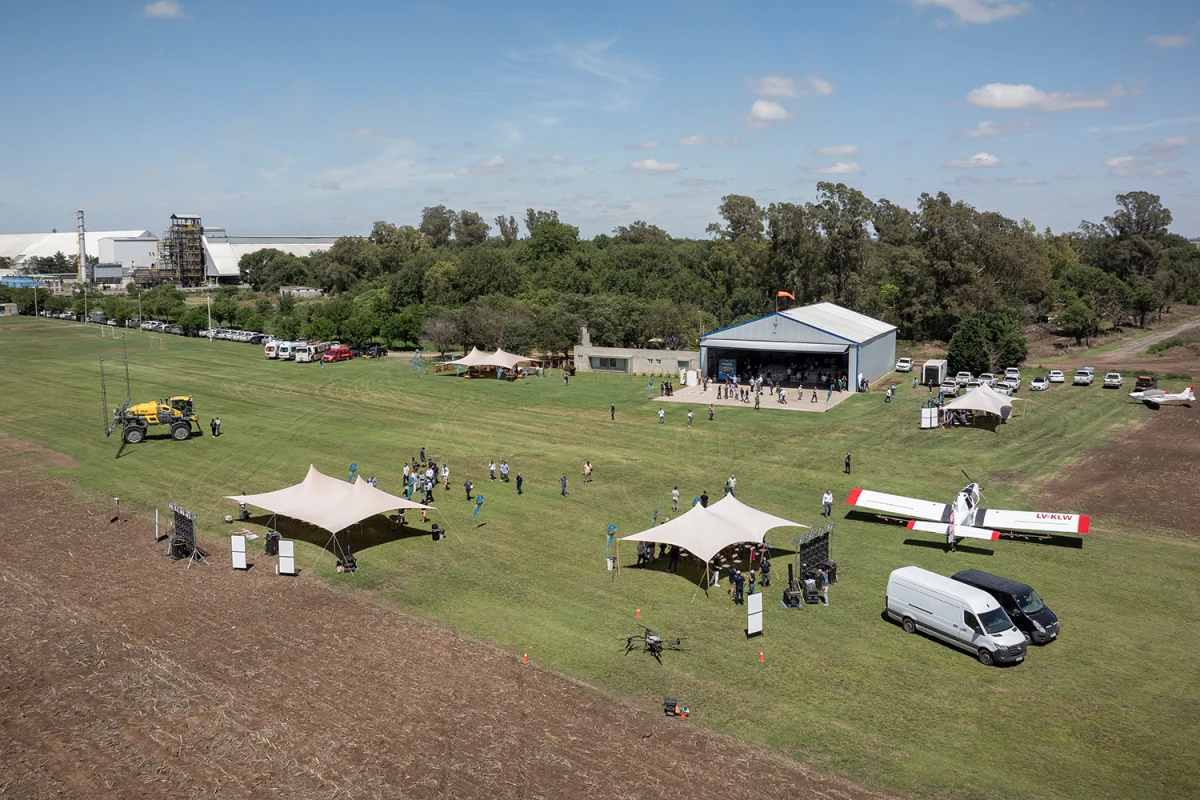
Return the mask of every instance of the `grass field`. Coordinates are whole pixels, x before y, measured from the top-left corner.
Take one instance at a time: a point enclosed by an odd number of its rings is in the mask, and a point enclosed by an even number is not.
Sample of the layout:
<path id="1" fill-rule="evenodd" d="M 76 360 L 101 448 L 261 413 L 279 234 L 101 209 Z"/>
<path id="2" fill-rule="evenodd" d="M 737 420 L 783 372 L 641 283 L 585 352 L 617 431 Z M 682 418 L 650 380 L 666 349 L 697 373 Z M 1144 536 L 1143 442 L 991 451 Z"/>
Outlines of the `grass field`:
<path id="1" fill-rule="evenodd" d="M 744 612 L 718 593 L 707 599 L 687 577 L 634 569 L 635 548 L 623 548 L 621 575 L 605 571 L 605 530 L 615 523 L 621 536 L 648 528 L 655 508 L 667 518 L 674 484 L 686 500 L 706 490 L 715 500 L 732 472 L 742 501 L 801 523 L 820 524 L 820 494 L 828 487 L 840 503 L 854 485 L 949 502 L 965 482 L 961 469 L 980 481 L 989 507 L 1030 508 L 1035 489 L 1072 459 L 1146 415 L 1119 392 L 1059 385 L 1021 405 L 1025 414 L 995 431 L 918 431 L 917 394 L 903 385 L 891 406 L 878 394 L 854 397 L 824 415 L 718 408 L 716 421 L 684 429 L 685 406 L 668 405 L 666 425 L 660 427 L 643 378 L 580 374 L 565 388 L 559 375 L 514 383 L 414 373 L 404 358 L 327 365 L 266 362 L 261 347 L 168 337 L 165 350 L 150 349 L 146 333 L 128 332 L 134 401 L 191 392 L 202 421 L 220 415 L 225 435 L 180 442 L 153 439 L 117 454 L 119 441 L 102 435 L 98 356 L 106 356 L 110 407 L 123 391 L 119 344 L 79 325 L 19 318 L 0 321 L 0 429 L 72 455 L 80 465 L 56 472 L 90 494 L 153 507 L 176 501 L 197 511 L 204 531 L 228 532 L 219 519 L 237 509 L 221 495 L 275 489 L 301 480 L 310 462 L 332 476 L 345 476 L 352 461 L 386 490 L 399 492 L 401 465 L 422 447 L 451 466 L 451 491 L 438 490 L 439 520 L 451 531 L 445 542 L 431 542 L 425 525 L 393 534 L 382 519 L 354 539 L 361 572 L 339 577 L 321 537 L 284 524 L 283 533 L 314 542 L 298 546 L 298 562 L 306 570 L 398 602 L 651 709 L 665 695 L 680 697 L 705 725 L 779 748 L 814 768 L 838 770 L 903 792 L 942 797 L 1192 797 L 1200 795 L 1200 768 L 1194 755 L 1200 727 L 1200 673 L 1194 647 L 1200 632 L 1200 551 L 1193 540 L 1139 530 L 1123 521 L 1096 518 L 1082 549 L 1003 542 L 970 543 L 949 554 L 936 538 L 854 517 L 835 504 L 834 556 L 840 567 L 830 606 L 785 612 L 778 604 L 788 557 L 775 558 L 776 583 L 767 591 L 765 637 L 746 641 Z M 881 620 L 887 574 L 910 563 L 946 574 L 971 566 L 1032 583 L 1061 618 L 1063 637 L 1014 668 L 985 668 L 969 656 Z M 654 660 L 620 652 L 640 606 L 643 624 L 687 639 L 688 652 Z M 486 479 L 488 458 L 505 459 L 525 477 L 525 494 Z M 461 485 L 468 476 L 487 499 L 476 524 Z M 594 484 L 580 483 L 585 458 L 595 466 Z M 854 452 L 854 477 L 841 474 L 845 451 Z M 569 498 L 559 496 L 558 476 L 570 478 Z M 1084 502 L 1044 510 L 1088 512 Z M 777 548 L 791 542 L 785 528 L 774 535 Z"/>

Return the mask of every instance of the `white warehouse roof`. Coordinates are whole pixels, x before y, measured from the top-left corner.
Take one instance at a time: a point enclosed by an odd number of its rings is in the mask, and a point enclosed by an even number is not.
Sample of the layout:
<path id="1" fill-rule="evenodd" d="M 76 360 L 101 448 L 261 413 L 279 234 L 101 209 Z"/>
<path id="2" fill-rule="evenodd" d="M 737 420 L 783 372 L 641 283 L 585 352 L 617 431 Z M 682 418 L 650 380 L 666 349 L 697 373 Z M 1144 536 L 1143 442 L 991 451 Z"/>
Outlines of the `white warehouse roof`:
<path id="1" fill-rule="evenodd" d="M 205 226 L 204 231 L 204 246 L 206 254 L 207 272 L 210 277 L 234 277 L 239 275 L 239 262 L 242 256 L 265 249 L 276 249 L 295 256 L 307 256 L 319 251 L 328 250 L 340 236 L 273 235 L 230 235 L 222 228 Z"/>
<path id="2" fill-rule="evenodd" d="M 862 343 L 881 335 L 895 330 L 895 326 L 828 302 L 790 309 L 780 314 L 810 326 L 856 343 Z"/>
<path id="3" fill-rule="evenodd" d="M 17 262 L 33 257 L 51 257 L 60 251 L 73 260 L 78 260 L 78 234 L 74 231 L 36 234 L 14 234 L 0 235 L 0 256 L 6 256 Z M 124 231 L 85 231 L 85 247 L 88 255 L 99 257 L 99 243 L 101 239 L 110 238 L 157 239 L 149 230 L 128 230 Z"/>

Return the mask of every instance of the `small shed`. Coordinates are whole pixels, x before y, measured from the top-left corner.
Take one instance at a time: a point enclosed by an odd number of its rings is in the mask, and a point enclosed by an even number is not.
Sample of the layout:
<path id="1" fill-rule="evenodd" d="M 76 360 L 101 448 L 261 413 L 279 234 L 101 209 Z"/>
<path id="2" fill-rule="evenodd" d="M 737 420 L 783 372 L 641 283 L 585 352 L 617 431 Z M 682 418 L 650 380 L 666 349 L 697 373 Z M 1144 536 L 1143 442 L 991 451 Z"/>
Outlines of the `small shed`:
<path id="1" fill-rule="evenodd" d="M 18 316 L 18 308 L 16 303 L 4 303 L 0 305 L 0 316 Z"/>

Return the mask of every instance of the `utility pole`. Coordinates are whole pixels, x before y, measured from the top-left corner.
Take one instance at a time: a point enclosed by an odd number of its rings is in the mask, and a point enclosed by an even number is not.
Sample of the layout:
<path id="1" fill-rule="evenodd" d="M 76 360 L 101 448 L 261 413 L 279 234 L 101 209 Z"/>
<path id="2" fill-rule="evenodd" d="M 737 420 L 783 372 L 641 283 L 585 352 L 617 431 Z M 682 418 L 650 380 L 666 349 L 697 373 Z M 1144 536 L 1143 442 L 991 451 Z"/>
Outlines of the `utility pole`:
<path id="1" fill-rule="evenodd" d="M 208 308 L 208 332 L 210 343 L 213 343 L 213 335 L 211 311 L 211 295 L 206 293 L 207 304 Z"/>

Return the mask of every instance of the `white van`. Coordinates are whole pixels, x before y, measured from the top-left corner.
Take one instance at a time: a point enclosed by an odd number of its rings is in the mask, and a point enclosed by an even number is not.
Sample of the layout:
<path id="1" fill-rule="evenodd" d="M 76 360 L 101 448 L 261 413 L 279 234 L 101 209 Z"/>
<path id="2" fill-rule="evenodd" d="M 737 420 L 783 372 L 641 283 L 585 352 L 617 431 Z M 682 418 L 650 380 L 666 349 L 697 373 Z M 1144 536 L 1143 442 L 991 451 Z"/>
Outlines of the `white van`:
<path id="1" fill-rule="evenodd" d="M 264 353 L 266 358 L 270 359 L 274 359 L 278 358 L 278 346 L 283 343 L 272 339 L 264 345 Z"/>
<path id="2" fill-rule="evenodd" d="M 277 343 L 276 353 L 278 358 L 282 360 L 294 360 L 295 349 L 301 342 L 284 341 Z"/>
<path id="3" fill-rule="evenodd" d="M 894 570 L 890 575 L 885 599 L 887 616 L 901 623 L 907 633 L 924 632 L 947 643 L 972 653 L 985 665 L 997 663 L 1018 663 L 1024 660 L 1026 653 L 1026 640 L 995 598 L 983 591 L 921 568 L 910 566 Z"/>

